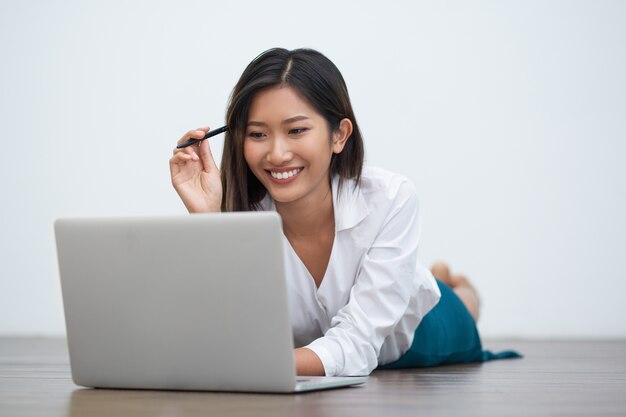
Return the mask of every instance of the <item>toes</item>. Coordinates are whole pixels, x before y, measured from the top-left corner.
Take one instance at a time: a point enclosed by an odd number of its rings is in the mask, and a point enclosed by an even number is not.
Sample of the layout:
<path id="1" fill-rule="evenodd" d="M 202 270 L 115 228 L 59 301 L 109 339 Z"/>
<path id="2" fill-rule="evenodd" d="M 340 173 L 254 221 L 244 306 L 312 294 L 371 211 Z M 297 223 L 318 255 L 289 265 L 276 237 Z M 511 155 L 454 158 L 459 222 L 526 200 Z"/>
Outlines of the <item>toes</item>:
<path id="1" fill-rule="evenodd" d="M 470 282 L 468 278 L 464 275 L 460 274 L 455 274 L 450 277 L 450 282 L 451 280 L 452 287 L 462 286 L 473 287 Z"/>
<path id="2" fill-rule="evenodd" d="M 446 263 L 441 261 L 437 261 L 432 265 L 431 270 L 434 276 L 443 282 L 447 285 L 451 285 L 451 279 L 449 267 Z"/>
<path id="3" fill-rule="evenodd" d="M 456 274 L 450 277 L 452 289 L 453 288 L 465 287 L 468 288 L 475 293 L 477 300 L 478 298 L 478 293 L 476 289 L 469 279 L 464 275 L 460 274 Z"/>

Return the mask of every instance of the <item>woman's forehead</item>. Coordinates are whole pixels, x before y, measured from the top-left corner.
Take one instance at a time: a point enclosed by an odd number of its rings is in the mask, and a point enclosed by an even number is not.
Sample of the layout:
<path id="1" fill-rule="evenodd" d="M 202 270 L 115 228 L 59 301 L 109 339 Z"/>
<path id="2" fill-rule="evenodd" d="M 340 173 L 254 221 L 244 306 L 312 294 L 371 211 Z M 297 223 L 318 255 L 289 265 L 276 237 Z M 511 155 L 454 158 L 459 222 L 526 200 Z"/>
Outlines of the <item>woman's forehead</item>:
<path id="1" fill-rule="evenodd" d="M 294 88 L 287 86 L 277 86 L 262 91 L 256 94 L 251 103 L 248 115 L 248 124 L 279 124 L 290 123 L 307 119 L 315 121 L 322 117 L 317 112 Z"/>

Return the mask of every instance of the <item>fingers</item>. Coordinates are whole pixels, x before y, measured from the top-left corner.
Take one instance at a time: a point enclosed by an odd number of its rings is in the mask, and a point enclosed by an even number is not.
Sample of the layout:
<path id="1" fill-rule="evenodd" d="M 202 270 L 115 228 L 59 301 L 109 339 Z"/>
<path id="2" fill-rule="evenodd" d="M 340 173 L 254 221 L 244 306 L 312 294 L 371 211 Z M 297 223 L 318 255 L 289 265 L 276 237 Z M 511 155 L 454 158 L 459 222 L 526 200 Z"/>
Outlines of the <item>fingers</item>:
<path id="1" fill-rule="evenodd" d="M 214 160 L 208 140 L 205 140 L 199 143 L 199 154 L 206 171 L 207 170 L 212 169 L 218 170 L 216 164 Z"/>
<path id="2" fill-rule="evenodd" d="M 179 145 L 185 142 L 190 139 L 202 139 L 209 129 L 209 127 L 200 127 L 200 128 L 193 130 L 188 131 L 185 135 L 178 140 L 177 145 Z M 181 149 L 175 148 L 174 152 L 178 151 Z M 186 149 L 188 148 L 182 148 L 184 149 L 182 150 Z"/>
<path id="3" fill-rule="evenodd" d="M 194 169 L 199 169 L 207 173 L 212 171 L 219 172 L 212 155 L 208 140 L 204 140 L 193 145 L 182 148 L 174 148 L 173 152 L 173 156 L 170 160 L 170 169 L 172 177 L 180 173 L 183 168 L 187 163 L 199 161 L 202 163 L 197 165 Z M 180 145 L 190 139 L 202 139 L 209 130 L 209 126 L 196 129 L 189 131 L 178 140 L 177 145 Z"/>
<path id="4" fill-rule="evenodd" d="M 181 154 L 195 155 L 199 157 L 202 162 L 205 171 L 209 171 L 214 169 L 217 170 L 217 166 L 212 155 L 212 154 L 208 140 L 204 140 L 196 144 L 182 149 L 175 148 L 173 152 L 174 155 Z M 202 139 L 209 130 L 208 126 L 188 131 L 177 143 L 178 146 L 190 139 Z M 179 164 L 184 161 L 184 158 L 175 162 Z"/>
<path id="5" fill-rule="evenodd" d="M 189 149 L 185 148 L 183 149 L 176 149 L 173 156 L 170 160 L 170 163 L 182 164 L 183 165 L 189 161 L 199 161 L 200 159 L 199 154 L 193 149 Z M 193 147 L 188 147 L 191 148 Z"/>
<path id="6" fill-rule="evenodd" d="M 197 161 L 200 159 L 197 153 L 193 152 L 191 153 L 183 152 L 178 152 L 170 159 L 170 163 L 183 164 L 189 161 Z"/>
<path id="7" fill-rule="evenodd" d="M 169 160 L 170 170 L 172 179 L 181 172 L 181 167 L 185 166 L 189 162 L 197 161 L 200 159 L 196 153 L 190 154 L 183 152 L 178 152 Z"/>
<path id="8" fill-rule="evenodd" d="M 183 163 L 188 160 L 199 160 L 199 157 L 197 153 L 198 145 L 193 145 L 180 149 L 178 148 L 174 148 L 173 153 L 174 156 L 179 155 L 188 155 L 192 157 L 190 158 L 182 157 L 175 160 L 175 163 L 179 164 Z M 177 145 L 179 145 L 185 142 L 190 139 L 202 139 L 206 133 L 209 129 L 209 127 L 201 127 L 194 130 L 189 131 L 178 140 Z"/>

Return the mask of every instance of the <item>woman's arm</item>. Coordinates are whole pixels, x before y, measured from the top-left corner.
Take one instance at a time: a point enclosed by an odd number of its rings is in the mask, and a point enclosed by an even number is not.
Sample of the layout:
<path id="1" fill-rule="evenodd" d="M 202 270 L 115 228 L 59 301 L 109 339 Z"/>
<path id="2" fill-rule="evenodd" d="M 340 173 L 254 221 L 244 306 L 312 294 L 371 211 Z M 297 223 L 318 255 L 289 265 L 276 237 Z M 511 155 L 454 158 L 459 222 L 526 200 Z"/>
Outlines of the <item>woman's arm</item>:
<path id="1" fill-rule="evenodd" d="M 375 234 L 374 240 L 362 259 L 355 281 L 351 289 L 348 303 L 337 312 L 324 335 L 305 346 L 319 356 L 327 376 L 345 376 L 368 375 L 378 364 L 378 357 L 384 341 L 393 331 L 406 312 L 416 285 L 421 285 L 418 281 L 417 251 L 419 242 L 420 228 L 419 204 L 416 191 L 412 184 L 406 180 L 399 181 L 388 181 L 385 194 L 372 197 L 377 199 L 379 209 L 371 211 L 365 223 L 360 224 L 365 235 Z M 425 300 L 419 308 L 423 310 L 432 308 L 431 300 Z M 414 320 L 416 327 L 423 314 L 415 314 Z M 422 294 L 434 299 L 435 294 Z M 423 291 L 429 292 L 427 285 Z"/>
<path id="2" fill-rule="evenodd" d="M 296 348 L 295 353 L 297 375 L 324 376 L 325 374 L 324 368 L 322 363 L 318 356 L 311 350 L 306 348 Z"/>

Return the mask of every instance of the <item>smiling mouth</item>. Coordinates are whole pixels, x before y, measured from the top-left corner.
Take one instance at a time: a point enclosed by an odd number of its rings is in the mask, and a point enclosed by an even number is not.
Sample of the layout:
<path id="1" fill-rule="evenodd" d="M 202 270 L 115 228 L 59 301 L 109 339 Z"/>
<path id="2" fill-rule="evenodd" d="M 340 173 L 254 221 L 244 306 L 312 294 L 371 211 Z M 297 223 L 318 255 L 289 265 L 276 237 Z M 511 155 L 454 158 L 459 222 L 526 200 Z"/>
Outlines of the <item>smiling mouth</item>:
<path id="1" fill-rule="evenodd" d="M 297 168 L 292 170 L 280 172 L 276 171 L 268 171 L 272 177 L 273 178 L 279 180 L 283 180 L 291 178 L 296 175 L 300 173 L 303 169 L 304 168 Z"/>

